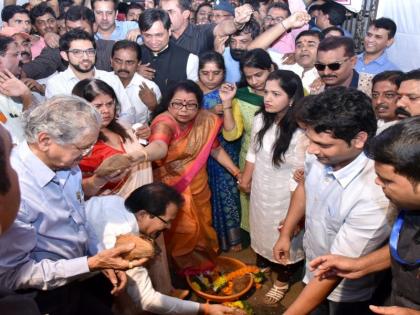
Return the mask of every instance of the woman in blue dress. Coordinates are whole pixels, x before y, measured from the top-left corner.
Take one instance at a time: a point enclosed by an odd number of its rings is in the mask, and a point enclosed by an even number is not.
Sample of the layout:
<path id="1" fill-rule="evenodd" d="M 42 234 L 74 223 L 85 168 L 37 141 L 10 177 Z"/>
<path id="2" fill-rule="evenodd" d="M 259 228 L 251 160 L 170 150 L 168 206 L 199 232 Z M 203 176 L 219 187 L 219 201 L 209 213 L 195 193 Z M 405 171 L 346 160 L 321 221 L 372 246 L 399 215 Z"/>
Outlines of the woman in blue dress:
<path id="1" fill-rule="evenodd" d="M 217 161 L 210 157 L 208 161 L 207 168 L 209 179 L 209 183 L 212 194 L 211 198 L 213 226 L 217 231 L 220 248 L 224 251 L 232 250 L 237 251 L 241 250 L 241 238 L 240 227 L 241 217 L 239 193 L 237 185 L 237 179 L 224 169 Z M 221 99 L 219 93 L 219 89 L 225 78 L 225 66 L 223 58 L 219 53 L 213 51 L 209 51 L 200 55 L 199 62 L 199 79 L 198 83 L 204 94 L 202 106 L 223 118 L 223 108 Z M 241 144 L 240 139 L 230 142 L 225 140 L 220 132 L 218 139 L 221 145 L 230 156 L 234 163 L 238 165 L 239 159 L 239 153 Z"/>

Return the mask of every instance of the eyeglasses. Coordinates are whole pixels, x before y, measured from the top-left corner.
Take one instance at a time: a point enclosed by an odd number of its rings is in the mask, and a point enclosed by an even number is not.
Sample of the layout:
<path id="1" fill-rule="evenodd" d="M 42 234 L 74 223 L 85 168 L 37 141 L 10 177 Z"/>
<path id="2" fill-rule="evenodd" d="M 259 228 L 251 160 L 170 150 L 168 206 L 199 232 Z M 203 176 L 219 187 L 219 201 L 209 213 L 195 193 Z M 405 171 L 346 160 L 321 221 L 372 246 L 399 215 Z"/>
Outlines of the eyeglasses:
<path id="1" fill-rule="evenodd" d="M 67 51 L 68 53 L 72 53 L 75 57 L 79 58 L 83 56 L 85 54 L 89 57 L 95 56 L 96 54 L 96 50 L 93 48 L 85 50 L 79 49 L 72 49 Z"/>
<path id="2" fill-rule="evenodd" d="M 77 144 L 72 144 L 72 145 L 77 148 L 76 149 L 80 151 L 83 157 L 89 155 L 93 149 L 95 144 L 93 144 L 87 148 L 81 148 L 76 145 Z"/>
<path id="3" fill-rule="evenodd" d="M 315 68 L 319 71 L 324 71 L 327 66 L 330 70 L 335 71 L 339 70 L 342 64 L 349 60 L 352 57 L 348 57 L 341 61 L 336 62 L 328 64 L 316 63 L 314 64 Z"/>
<path id="4" fill-rule="evenodd" d="M 184 102 L 174 101 L 175 102 L 171 102 L 170 104 L 174 109 L 179 110 L 180 110 L 185 107 L 188 110 L 194 110 L 198 108 L 198 104 L 196 103 L 188 103 Z"/>
<path id="5" fill-rule="evenodd" d="M 166 225 L 169 226 L 171 223 L 167 221 L 161 217 L 157 215 L 158 216 L 154 216 L 157 218 Z"/>
<path id="6" fill-rule="evenodd" d="M 284 21 L 286 19 L 282 17 L 279 17 L 275 18 L 269 15 L 267 15 L 264 19 L 265 22 L 267 22 L 271 23 L 273 21 L 277 23 L 280 23 Z"/>

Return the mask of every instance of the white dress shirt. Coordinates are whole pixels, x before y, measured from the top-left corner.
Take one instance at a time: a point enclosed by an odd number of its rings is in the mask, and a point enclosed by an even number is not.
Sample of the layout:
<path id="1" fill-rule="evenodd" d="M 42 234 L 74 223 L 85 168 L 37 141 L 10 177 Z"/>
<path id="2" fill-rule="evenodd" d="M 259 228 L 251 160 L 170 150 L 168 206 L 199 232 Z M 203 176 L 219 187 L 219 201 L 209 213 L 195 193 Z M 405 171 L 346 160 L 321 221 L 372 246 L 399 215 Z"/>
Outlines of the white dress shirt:
<path id="1" fill-rule="evenodd" d="M 150 112 L 148 108 L 142 101 L 139 96 L 140 85 L 144 83 L 155 93 L 158 103 L 161 98 L 161 92 L 158 86 L 152 81 L 145 78 L 137 73 L 135 73 L 132 79 L 129 84 L 125 88 L 126 92 L 131 103 L 135 109 L 135 123 L 146 123 L 149 118 Z"/>
<path id="2" fill-rule="evenodd" d="M 295 64 L 289 65 L 284 65 L 286 64 L 279 65 L 279 69 L 284 70 L 288 70 L 292 71 L 300 77 L 302 81 L 302 84 L 307 93 L 309 94 L 310 90 L 310 86 L 315 80 L 319 78 L 319 74 L 315 67 L 307 71 L 305 71 L 303 67 L 296 63 Z"/>
<path id="3" fill-rule="evenodd" d="M 199 59 L 197 55 L 190 53 L 188 57 L 187 64 L 186 75 L 187 73 L 187 79 L 196 82 L 198 81 L 198 73 Z"/>
<path id="4" fill-rule="evenodd" d="M 118 235 L 131 233 L 138 234 L 139 230 L 136 218 L 133 214 L 126 210 L 124 204 L 124 200 L 121 196 L 111 195 L 113 196 L 93 197 L 86 202 L 86 213 L 88 221 L 95 231 L 97 237 L 101 243 L 106 248 L 113 248 Z M 180 315 L 197 314 L 199 309 L 199 304 L 191 301 L 185 301 L 164 295 L 154 290 L 147 271 L 143 266 L 127 270 L 128 280 L 127 291 L 135 303 L 137 307 L 149 312 L 160 314 L 176 314 Z"/>
<path id="5" fill-rule="evenodd" d="M 334 172 L 331 167 L 321 164 L 314 155 L 308 154 L 305 167 L 305 189 L 306 199 L 304 247 L 307 261 L 304 282 L 308 283 L 313 276 L 309 269 L 309 262 L 319 256 L 331 253 L 351 257 L 358 257 L 363 256 L 381 247 L 389 236 L 390 230 L 390 225 L 387 217 L 388 213 L 389 203 L 382 190 L 374 181 L 376 176 L 374 169 L 374 163 L 362 153 L 348 165 Z M 356 280 L 343 280 L 329 296 L 328 299 L 335 302 L 348 302 L 365 301 L 370 299 L 376 285 L 374 275 L 369 275 Z"/>
<path id="6" fill-rule="evenodd" d="M 134 109 L 119 78 L 112 72 L 102 71 L 95 68 L 94 71 L 94 78 L 105 82 L 112 87 L 118 99 L 121 109 L 119 115 L 119 119 L 125 121 L 131 125 L 134 123 Z M 67 95 L 71 95 L 73 88 L 80 80 L 76 76 L 70 66 L 66 70 L 50 77 L 46 84 L 45 96 L 47 99 L 53 96 L 61 94 Z"/>
<path id="7" fill-rule="evenodd" d="M 81 172 L 78 166 L 70 169 L 54 172 L 33 153 L 25 141 L 14 149 L 11 159 L 12 165 L 18 175 L 21 194 L 20 208 L 15 221 L 9 230 L 0 237 L 0 286 L 13 290 L 20 289 L 32 289 L 47 290 L 59 287 L 89 272 L 87 256 L 96 254 L 101 248 L 96 240 L 95 235 L 86 222 L 84 204 L 84 197 L 81 184 L 82 180 Z"/>

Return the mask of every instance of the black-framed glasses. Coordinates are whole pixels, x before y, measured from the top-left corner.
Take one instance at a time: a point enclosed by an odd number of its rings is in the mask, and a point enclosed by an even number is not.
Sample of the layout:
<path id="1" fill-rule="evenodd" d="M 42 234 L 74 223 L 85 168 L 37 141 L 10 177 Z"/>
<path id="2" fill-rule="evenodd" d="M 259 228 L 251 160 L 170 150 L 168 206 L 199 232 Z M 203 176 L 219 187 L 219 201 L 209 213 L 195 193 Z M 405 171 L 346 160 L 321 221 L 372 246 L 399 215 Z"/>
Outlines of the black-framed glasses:
<path id="1" fill-rule="evenodd" d="M 319 71 L 324 71 L 327 66 L 330 70 L 335 71 L 339 70 L 342 64 L 349 60 L 352 57 L 348 57 L 341 61 L 338 61 L 333 63 L 327 64 L 319 63 L 315 63 L 315 68 Z"/>
<path id="2" fill-rule="evenodd" d="M 158 215 L 155 215 L 156 219 L 157 218 L 166 225 L 169 226 L 170 224 L 171 223 L 167 221 Z"/>
<path id="3" fill-rule="evenodd" d="M 178 110 L 180 110 L 185 107 L 188 110 L 194 110 L 198 108 L 198 104 L 196 103 L 189 103 L 177 101 L 174 101 L 169 104 L 175 109 Z"/>
<path id="4" fill-rule="evenodd" d="M 85 53 L 88 57 L 92 57 L 96 55 L 96 50 L 94 48 L 91 48 L 89 49 L 84 50 L 80 49 L 71 49 L 66 52 L 71 53 L 76 57 L 79 58 L 83 56 Z"/>

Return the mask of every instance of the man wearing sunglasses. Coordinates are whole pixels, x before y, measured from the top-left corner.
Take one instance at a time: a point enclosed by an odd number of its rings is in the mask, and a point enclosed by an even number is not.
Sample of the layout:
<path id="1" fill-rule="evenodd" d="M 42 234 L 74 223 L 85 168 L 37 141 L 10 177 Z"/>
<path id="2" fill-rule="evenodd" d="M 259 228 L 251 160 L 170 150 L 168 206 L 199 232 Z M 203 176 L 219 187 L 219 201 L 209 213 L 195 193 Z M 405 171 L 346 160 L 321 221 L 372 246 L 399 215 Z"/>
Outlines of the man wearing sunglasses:
<path id="1" fill-rule="evenodd" d="M 354 69 L 357 59 L 355 53 L 354 43 L 352 39 L 347 37 L 331 37 L 323 39 L 319 44 L 315 66 L 321 79 L 323 87 L 327 89 L 333 87 L 340 86 L 358 88 L 359 74 Z M 317 94 L 316 88 L 311 91 L 312 94 Z M 318 90 L 323 89 L 320 86 Z"/>

